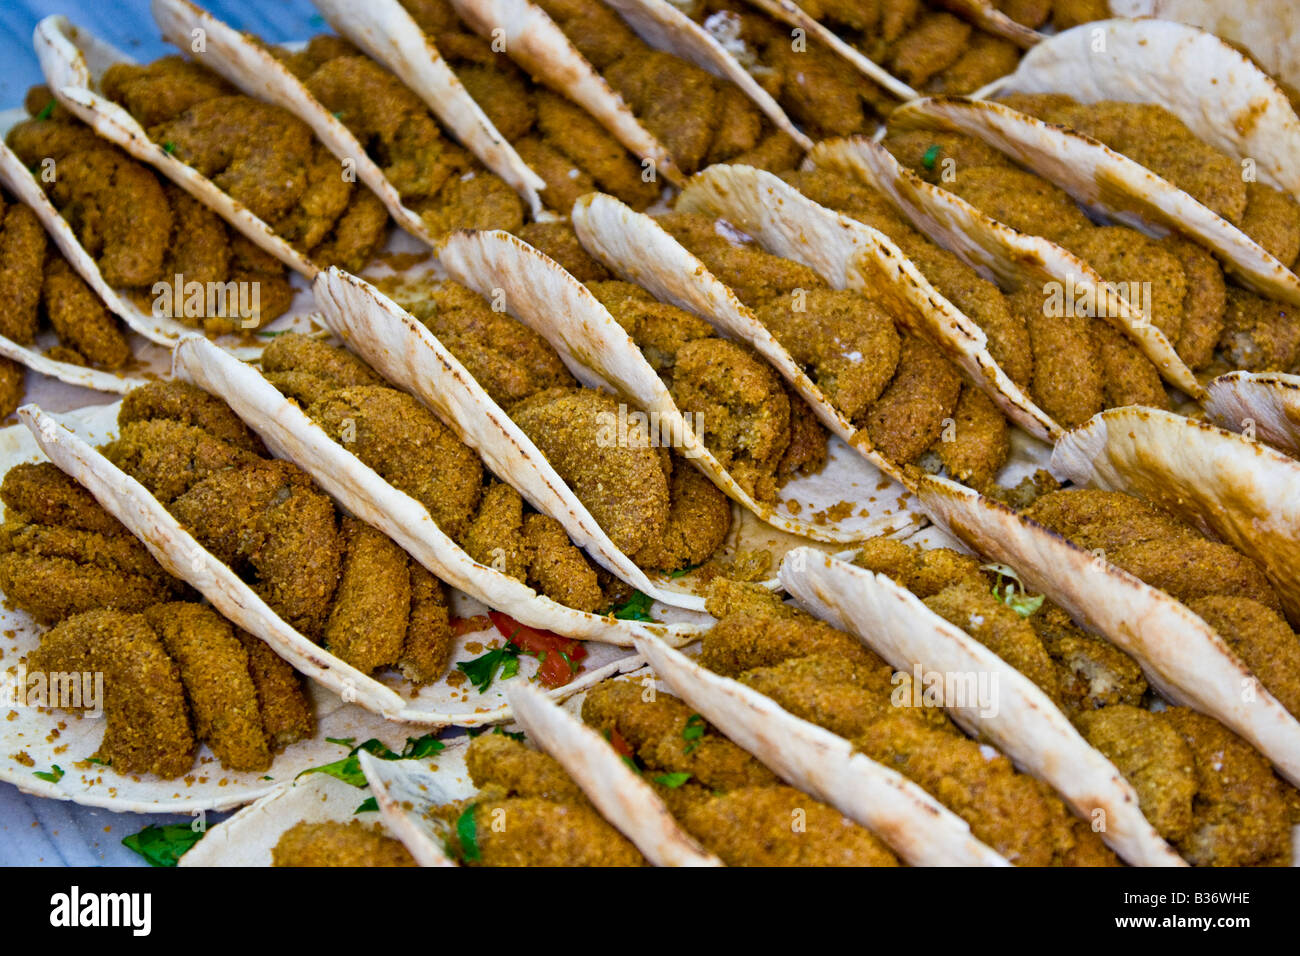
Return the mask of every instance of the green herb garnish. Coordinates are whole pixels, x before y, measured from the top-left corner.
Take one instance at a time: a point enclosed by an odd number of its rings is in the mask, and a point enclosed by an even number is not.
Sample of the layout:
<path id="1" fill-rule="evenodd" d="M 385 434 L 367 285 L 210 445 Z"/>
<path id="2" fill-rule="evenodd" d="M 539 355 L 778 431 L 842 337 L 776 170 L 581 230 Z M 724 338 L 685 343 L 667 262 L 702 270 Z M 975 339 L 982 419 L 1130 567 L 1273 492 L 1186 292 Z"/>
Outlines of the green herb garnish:
<path id="1" fill-rule="evenodd" d="M 998 577 L 992 589 L 993 595 L 1002 603 L 1009 607 L 1022 617 L 1028 618 L 1040 609 L 1045 599 L 1044 595 L 1028 595 L 1016 571 L 1005 564 L 990 564 L 982 566 L 982 570 L 994 571 Z"/>
<path id="2" fill-rule="evenodd" d="M 466 674 L 472 685 L 481 693 L 485 691 L 499 675 L 500 679 L 505 680 L 518 675 L 520 649 L 514 644 L 507 642 L 503 647 L 492 650 L 470 661 L 457 663 L 457 669 Z"/>
<path id="3" fill-rule="evenodd" d="M 56 106 L 56 101 L 52 98 L 41 111 L 34 117 L 38 120 L 48 120 L 51 116 Z"/>
<path id="4" fill-rule="evenodd" d="M 372 796 L 361 803 L 354 812 L 354 815 L 369 812 L 377 812 L 378 808 L 376 798 Z"/>
<path id="5" fill-rule="evenodd" d="M 692 565 L 672 571 L 667 575 L 671 579 L 678 579 L 695 570 L 700 566 L 698 565 Z"/>
<path id="6" fill-rule="evenodd" d="M 614 609 L 613 617 L 622 620 L 645 621 L 653 620 L 648 613 L 653 601 L 651 597 L 637 590 L 625 603 Z"/>
<path id="7" fill-rule="evenodd" d="M 171 141 L 168 141 L 163 144 L 163 150 L 166 154 L 170 155 L 175 152 L 176 147 L 175 143 Z"/>
<path id="8" fill-rule="evenodd" d="M 121 844 L 143 857 L 152 867 L 174 867 L 180 858 L 203 837 L 205 831 L 197 831 L 189 824 L 171 824 L 163 826 L 150 825 L 137 833 L 123 838 Z"/>
<path id="9" fill-rule="evenodd" d="M 33 776 L 51 783 L 58 783 L 64 775 L 64 770 L 57 764 L 53 766 L 51 771 L 44 771 L 34 772 Z"/>
<path id="10" fill-rule="evenodd" d="M 698 714 L 692 714 L 688 719 L 681 735 L 688 743 L 683 752 L 687 755 L 691 754 L 699 746 L 705 731 L 705 722 L 702 716 Z"/>
<path id="11" fill-rule="evenodd" d="M 929 147 L 923 155 L 922 160 L 922 164 L 926 170 L 933 170 L 937 158 L 941 150 L 940 145 L 934 144 Z"/>
<path id="12" fill-rule="evenodd" d="M 106 766 L 111 766 L 111 761 L 106 761 L 93 757 L 85 757 L 85 762 L 95 765 Z"/>
<path id="13" fill-rule="evenodd" d="M 302 771 L 297 777 L 314 773 L 322 773 L 332 776 L 358 788 L 363 788 L 369 785 L 361 769 L 358 754 L 363 750 L 378 759 L 385 760 L 420 759 L 434 756 L 446 748 L 443 743 L 435 739 L 432 733 L 418 738 L 409 738 L 402 752 L 397 754 L 377 739 L 372 738 L 352 748 L 347 756 L 337 761 Z M 328 739 L 333 743 L 344 745 L 352 744 L 352 738 L 338 739 Z"/>
<path id="14" fill-rule="evenodd" d="M 445 749 L 445 745 L 430 733 L 419 738 L 408 738 L 406 746 L 399 759 L 421 759 L 435 756 Z"/>
<path id="15" fill-rule="evenodd" d="M 651 779 L 657 783 L 669 788 L 674 789 L 681 787 L 691 778 L 692 774 L 681 772 L 675 772 L 658 775 Z"/>
<path id="16" fill-rule="evenodd" d="M 474 814 L 477 804 L 471 802 L 456 821 L 456 832 L 461 851 L 460 856 L 464 862 L 478 862 L 481 858 L 481 854 L 477 840 L 477 829 Z"/>

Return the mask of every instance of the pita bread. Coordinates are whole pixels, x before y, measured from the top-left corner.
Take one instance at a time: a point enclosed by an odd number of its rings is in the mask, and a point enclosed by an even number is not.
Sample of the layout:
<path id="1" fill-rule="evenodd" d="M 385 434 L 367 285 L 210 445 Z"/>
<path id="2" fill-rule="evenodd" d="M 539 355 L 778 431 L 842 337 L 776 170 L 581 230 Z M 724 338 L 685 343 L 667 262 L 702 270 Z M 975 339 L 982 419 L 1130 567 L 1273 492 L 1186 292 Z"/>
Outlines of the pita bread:
<path id="1" fill-rule="evenodd" d="M 1051 471 L 1078 484 L 1125 492 L 1168 509 L 1213 536 L 1257 560 L 1278 593 L 1288 617 L 1295 623 L 1300 615 L 1300 462 L 1263 444 L 1214 426 L 1150 408 L 1128 407 L 1103 412 L 1065 436 L 1053 450 Z"/>
<path id="2" fill-rule="evenodd" d="M 1082 296 L 1090 296 L 1098 303 L 1097 312 L 1131 340 L 1155 364 L 1164 380 L 1195 398 L 1204 395 L 1204 389 L 1157 326 L 1119 294 L 1114 287 L 1078 257 L 1044 238 L 1022 234 L 987 216 L 956 195 L 926 182 L 900 165 L 884 147 L 863 138 L 824 140 L 810 154 L 811 163 L 854 177 L 886 195 L 914 226 L 973 268 L 992 275 L 1001 287 L 1014 290 L 1026 285 L 1044 286 L 1047 282 L 1076 290 Z"/>
<path id="3" fill-rule="evenodd" d="M 944 705 L 964 731 L 1001 749 L 1023 770 L 1051 785 L 1081 819 L 1105 822 L 1098 835 L 1128 863 L 1140 866 L 1178 866 L 1185 865 L 1140 812 L 1137 793 L 1109 760 L 1092 748 L 1045 693 L 980 642 L 931 611 L 921 600 L 886 576 L 805 549 L 787 554 L 780 575 L 786 590 L 810 613 L 857 637 L 899 671 L 980 677 L 990 699 L 957 697 Z"/>
<path id="4" fill-rule="evenodd" d="M 1300 722 L 1263 688 L 1215 631 L 1180 602 L 1033 521 L 952 481 L 926 476 L 919 494 L 931 518 L 979 553 L 1017 568 L 1026 587 L 1047 596 L 1084 628 L 1102 636 L 1137 660 L 1150 683 L 1166 698 L 1216 718 L 1252 744 L 1272 762 L 1280 774 L 1293 783 L 1300 782 Z"/>

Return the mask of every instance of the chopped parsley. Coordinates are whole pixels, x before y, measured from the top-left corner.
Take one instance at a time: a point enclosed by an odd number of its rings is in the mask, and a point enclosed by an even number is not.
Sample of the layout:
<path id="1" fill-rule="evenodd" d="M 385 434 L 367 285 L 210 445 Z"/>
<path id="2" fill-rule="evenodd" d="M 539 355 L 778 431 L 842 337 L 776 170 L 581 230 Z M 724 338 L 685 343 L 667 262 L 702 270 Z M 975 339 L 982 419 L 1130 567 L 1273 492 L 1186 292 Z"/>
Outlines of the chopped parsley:
<path id="1" fill-rule="evenodd" d="M 85 758 L 85 762 L 95 765 L 104 766 L 111 766 L 111 761 L 105 761 L 92 756 Z"/>
<path id="2" fill-rule="evenodd" d="M 671 579 L 677 579 L 683 577 L 687 574 L 697 569 L 701 565 L 692 565 L 677 569 L 669 573 L 668 577 Z"/>
<path id="3" fill-rule="evenodd" d="M 42 771 L 34 772 L 33 776 L 51 783 L 58 783 L 64 775 L 64 771 L 59 765 L 54 764 L 51 771 Z"/>
<path id="4" fill-rule="evenodd" d="M 481 858 L 481 852 L 478 845 L 477 836 L 477 829 L 474 814 L 477 804 L 471 802 L 456 821 L 456 834 L 460 849 L 460 857 L 463 862 L 478 862 Z"/>
<path id="5" fill-rule="evenodd" d="M 683 754 L 690 755 L 699 746 L 705 731 L 705 722 L 702 716 L 697 713 L 689 717 L 681 734 L 682 738 L 688 742 Z"/>
<path id="6" fill-rule="evenodd" d="M 940 144 L 934 144 L 929 147 L 923 155 L 922 160 L 922 164 L 926 170 L 933 170 L 937 158 L 941 150 Z"/>
<path id="7" fill-rule="evenodd" d="M 48 120 L 51 116 L 56 106 L 56 101 L 52 98 L 41 111 L 34 117 L 38 120 Z"/>
<path id="8" fill-rule="evenodd" d="M 166 154 L 170 155 L 174 154 L 176 147 L 175 143 L 171 141 L 168 141 L 163 144 L 163 150 Z"/>
<path id="9" fill-rule="evenodd" d="M 421 759 L 435 756 L 446 747 L 430 733 L 418 738 L 408 738 L 405 746 L 401 753 L 394 752 L 377 739 L 372 738 L 352 748 L 347 756 L 337 761 L 302 771 L 297 777 L 314 773 L 322 773 L 332 776 L 359 789 L 369 785 L 361 769 L 358 754 L 363 750 L 381 760 Z M 332 743 L 347 746 L 353 743 L 353 738 L 326 738 Z"/>
<path id="10" fill-rule="evenodd" d="M 354 812 L 354 815 L 369 812 L 378 812 L 378 807 L 376 798 L 372 796 L 361 803 Z"/>
<path id="11" fill-rule="evenodd" d="M 678 788 L 685 784 L 692 776 L 690 773 L 679 772 L 660 774 L 652 778 L 656 783 L 672 789 Z"/>
<path id="12" fill-rule="evenodd" d="M 152 867 L 174 867 L 180 858 L 203 837 L 205 831 L 197 831 L 188 823 L 161 826 L 151 825 L 138 832 L 122 839 L 122 844 L 144 858 Z"/>
<path id="13" fill-rule="evenodd" d="M 1040 609 L 1045 599 L 1044 595 L 1028 595 L 1016 571 L 1005 564 L 991 564 L 982 566 L 983 570 L 993 571 L 998 575 L 997 580 L 992 589 L 993 595 L 1002 603 L 1009 607 L 1022 617 L 1028 618 Z"/>
<path id="14" fill-rule="evenodd" d="M 485 692 L 498 676 L 502 681 L 518 675 L 520 648 L 508 641 L 503 647 L 491 650 L 470 661 L 457 663 L 457 668 L 467 676 L 471 683 L 480 693 Z"/>
<path id="15" fill-rule="evenodd" d="M 613 617 L 620 620 L 647 621 L 653 620 L 648 613 L 653 601 L 651 597 L 637 590 L 625 603 L 614 609 Z"/>

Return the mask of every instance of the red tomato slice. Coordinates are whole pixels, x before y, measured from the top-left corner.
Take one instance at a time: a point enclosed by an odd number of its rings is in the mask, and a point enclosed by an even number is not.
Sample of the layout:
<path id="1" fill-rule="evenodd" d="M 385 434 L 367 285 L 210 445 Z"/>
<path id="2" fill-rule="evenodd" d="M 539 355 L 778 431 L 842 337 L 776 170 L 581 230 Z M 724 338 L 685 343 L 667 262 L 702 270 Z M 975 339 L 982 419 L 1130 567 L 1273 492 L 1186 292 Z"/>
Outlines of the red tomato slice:
<path id="1" fill-rule="evenodd" d="M 581 662 L 588 654 L 582 642 L 521 624 L 502 612 L 490 611 L 489 616 L 493 624 L 502 635 L 524 653 L 540 658 L 541 664 L 538 675 L 542 684 L 550 689 L 568 684 L 581 669 Z"/>
<path id="2" fill-rule="evenodd" d="M 617 729 L 611 727 L 610 732 L 610 742 L 613 748 L 623 757 L 629 760 L 635 760 L 635 754 L 629 742 L 621 735 Z"/>

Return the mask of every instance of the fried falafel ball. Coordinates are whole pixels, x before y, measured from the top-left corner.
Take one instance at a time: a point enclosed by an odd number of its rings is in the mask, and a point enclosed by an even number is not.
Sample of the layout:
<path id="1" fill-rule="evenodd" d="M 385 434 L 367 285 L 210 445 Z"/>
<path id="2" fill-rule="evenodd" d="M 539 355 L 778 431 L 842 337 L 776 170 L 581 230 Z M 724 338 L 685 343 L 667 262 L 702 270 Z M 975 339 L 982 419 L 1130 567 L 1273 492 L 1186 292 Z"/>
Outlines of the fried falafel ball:
<path id="1" fill-rule="evenodd" d="M 418 685 L 430 683 L 442 677 L 446 671 L 454 648 L 454 636 L 451 625 L 447 594 L 443 583 L 412 558 L 408 563 L 411 598 L 410 611 L 401 655 L 396 665 L 405 678 Z"/>
<path id="2" fill-rule="evenodd" d="M 1181 854 L 1194 865 L 1223 866 L 1267 865 L 1286 866 L 1291 862 L 1291 842 L 1286 785 L 1275 776 L 1267 759 L 1217 721 L 1186 708 L 1172 706 L 1162 716 L 1176 729 L 1193 753 L 1196 771 L 1197 790 L 1190 833 L 1176 844 Z"/>
<path id="3" fill-rule="evenodd" d="M 1091 324 L 1097 353 L 1103 372 L 1105 403 L 1108 408 L 1136 405 L 1168 410 L 1170 403 L 1157 368 L 1135 344 L 1107 321 L 1095 320 Z"/>
<path id="4" fill-rule="evenodd" d="M 692 213 L 672 212 L 655 216 L 656 222 L 699 259 L 712 274 L 732 291 L 746 305 L 755 310 L 778 296 L 790 295 L 796 290 L 808 291 L 824 288 L 825 284 L 814 270 L 800 263 L 770 254 L 751 242 L 737 242 L 720 232 L 717 221 L 707 216 Z"/>
<path id="5" fill-rule="evenodd" d="M 1135 660 L 1113 645 L 1079 628 L 1061 608 L 1046 601 L 1028 620 L 1055 664 L 1062 708 L 1067 715 L 1074 715 L 1120 704 L 1139 706 L 1147 692 L 1148 685 L 1140 666 Z"/>
<path id="6" fill-rule="evenodd" d="M 714 485 L 710 479 L 686 460 L 675 458 L 669 483 L 670 506 L 662 534 L 631 556 L 637 565 L 647 570 L 667 573 L 702 564 L 722 547 L 731 529 L 732 515 L 731 505 L 725 494 Z"/>
<path id="7" fill-rule="evenodd" d="M 1010 760 L 1001 754 L 989 758 L 975 741 L 958 735 L 931 730 L 896 713 L 877 722 L 853 742 L 864 753 L 910 778 L 968 822 L 973 834 L 1016 865 L 1119 866 L 1119 861 L 1084 821 L 1074 816 L 1044 782 L 1015 772 Z"/>
<path id="8" fill-rule="evenodd" d="M 853 564 L 879 574 L 884 574 L 923 600 L 933 597 L 949 586 L 960 583 L 983 581 L 979 559 L 948 548 L 923 548 L 909 546 L 894 538 L 877 537 L 865 540 L 853 560 Z"/>
<path id="9" fill-rule="evenodd" d="M 608 281 L 613 278 L 608 269 L 598 261 L 580 244 L 570 222 L 531 222 L 524 225 L 517 233 L 518 237 L 554 260 L 579 281 L 585 283 Z M 565 207 L 572 208 L 572 202 L 568 202 Z M 588 189 L 579 195 L 595 190 Z"/>
<path id="10" fill-rule="evenodd" d="M 1089 550 L 1102 550 L 1106 559 L 1183 602 L 1213 595 L 1237 596 L 1251 599 L 1278 613 L 1281 609 L 1278 596 L 1256 563 L 1227 544 L 1206 539 L 1190 525 L 1164 510 L 1136 497 L 1119 492 L 1085 489 L 1052 492 L 1038 499 L 1024 514 Z"/>
<path id="11" fill-rule="evenodd" d="M 1177 353 L 1193 371 L 1202 369 L 1211 361 L 1226 320 L 1227 290 L 1222 268 L 1211 253 L 1200 245 L 1172 234 L 1161 241 L 1179 261 L 1186 277 L 1187 291 L 1182 305 L 1183 323 L 1179 338 L 1175 344 Z"/>
<path id="12" fill-rule="evenodd" d="M 685 806 L 679 817 L 685 829 L 729 866 L 818 866 L 887 867 L 899 865 L 897 858 L 877 836 L 827 805 L 790 786 L 774 785 L 735 789 Z M 798 814 L 803 828 L 796 833 L 790 823 Z"/>
<path id="13" fill-rule="evenodd" d="M 398 841 L 364 825 L 359 821 L 353 820 L 345 823 L 332 821 L 318 823 L 300 822 L 285 831 L 272 849 L 272 867 L 416 867 L 416 863 L 404 846 Z"/>
<path id="14" fill-rule="evenodd" d="M 396 663 L 405 642 L 411 602 L 411 590 L 406 554 L 381 532 L 350 516 L 345 516 L 341 523 L 343 554 L 341 574 L 332 598 L 329 616 L 324 629 L 323 642 L 328 651 L 362 672 L 368 674 Z"/>
<path id="15" fill-rule="evenodd" d="M 250 676 L 255 686 L 263 726 L 271 751 L 278 752 L 299 741 L 313 737 L 316 729 L 316 719 L 309 696 L 306 679 L 275 653 L 266 643 L 242 630 L 236 629 L 236 636 L 247 653 Z"/>
<path id="16" fill-rule="evenodd" d="M 52 624 L 71 615 L 99 608 L 137 611 L 180 594 L 185 587 L 161 568 L 141 543 L 121 527 L 110 533 L 19 523 L 10 518 L 0 529 L 0 587 L 13 604 L 31 614 L 39 623 Z"/>
<path id="17" fill-rule="evenodd" d="M 226 442 L 197 426 L 165 418 L 126 422 L 120 426 L 119 436 L 101 449 L 106 458 L 141 484 L 166 507 L 201 482 L 212 476 L 240 466 L 252 465 L 261 460 L 255 453 Z"/>
<path id="18" fill-rule="evenodd" d="M 748 349 L 728 340 L 710 336 L 687 342 L 676 352 L 669 389 L 679 409 L 691 415 L 698 438 L 747 493 L 760 501 L 775 501 L 780 482 L 777 469 L 790 441 L 790 402 L 778 372 Z"/>
<path id="19" fill-rule="evenodd" d="M 96 138 L 93 132 L 75 121 L 27 120 L 10 131 L 7 141 L 27 166 L 38 166 L 47 159 L 55 162 L 56 176 L 46 187 L 52 202 L 65 217 L 84 248 L 96 262 L 106 282 L 112 287 L 149 287 L 161 276 L 173 230 L 173 218 L 165 191 L 153 172 L 106 142 Z"/>
<path id="20" fill-rule="evenodd" d="M 788 617 L 771 617 L 764 608 L 756 613 L 732 613 L 720 618 L 718 623 L 704 635 L 700 664 L 720 674 L 733 677 L 757 668 L 773 666 L 791 658 L 830 655 L 836 656 L 848 664 L 858 664 L 870 668 L 884 666 L 884 661 L 854 638 L 824 623 L 801 614 Z"/>
<path id="21" fill-rule="evenodd" d="M 430 286 L 420 300 L 412 305 L 412 311 L 461 362 L 494 401 L 506 407 L 544 389 L 574 386 L 576 382 L 555 350 L 541 334 L 508 314 L 494 309 L 487 300 L 458 283 L 447 281 Z"/>
<path id="22" fill-rule="evenodd" d="M 901 359 L 902 341 L 891 317 L 872 301 L 855 292 L 814 287 L 800 295 L 776 296 L 756 309 L 756 317 L 788 349 L 795 360 L 808 369 L 820 389 L 837 409 L 850 420 L 859 422 L 892 382 Z"/>
<path id="23" fill-rule="evenodd" d="M 565 98 L 548 90 L 540 89 L 536 93 L 537 129 L 545 143 L 561 153 L 578 168 L 585 170 L 601 188 L 635 209 L 644 209 L 660 197 L 661 187 L 657 180 L 644 178 L 642 164 L 620 144 L 588 113 Z"/>
<path id="24" fill-rule="evenodd" d="M 464 536 L 482 495 L 482 460 L 414 396 L 386 386 L 353 386 L 328 393 L 306 409 L 307 416 L 391 484 L 423 504 L 440 529 L 457 541 Z"/>
<path id="25" fill-rule="evenodd" d="M 6 507 L 8 519 L 19 519 L 34 524 L 111 534 L 121 534 L 126 530 L 111 514 L 104 509 L 87 489 L 51 462 L 17 464 L 9 470 L 0 484 L 0 499 Z"/>
<path id="26" fill-rule="evenodd" d="M 170 512 L 220 561 L 252 576 L 252 588 L 289 624 L 314 641 L 321 639 L 340 572 L 343 551 L 332 501 L 316 489 L 303 471 L 286 461 L 259 459 L 240 468 L 212 473 L 172 502 Z"/>
<path id="27" fill-rule="evenodd" d="M 385 175 L 406 203 L 416 210 L 433 233 L 442 234 L 460 228 L 516 230 L 524 221 L 523 203 L 510 187 L 481 167 L 469 152 L 445 138 L 426 104 L 394 75 L 364 55 L 325 55 L 303 81 L 315 97 L 350 129 L 370 155 L 378 160 Z M 330 42 L 335 38 L 315 38 L 311 43 Z M 302 55 L 312 57 L 311 45 Z"/>
<path id="28" fill-rule="evenodd" d="M 26 368 L 21 364 L 9 358 L 0 358 L 0 419 L 4 419 L 13 414 L 22 403 L 25 394 Z"/>
<path id="29" fill-rule="evenodd" d="M 582 702 L 582 720 L 606 736 L 616 732 L 645 764 L 669 772 L 690 774 L 694 781 L 715 791 L 776 784 L 776 776 L 756 759 L 709 725 L 684 700 L 661 691 L 649 695 L 643 683 L 624 680 L 607 680 L 593 687 Z"/>
<path id="30" fill-rule="evenodd" d="M 912 683 L 909 675 L 895 676 L 893 669 L 883 662 L 872 664 L 845 661 L 831 652 L 790 657 L 770 665 L 747 670 L 737 678 L 740 682 L 766 696 L 794 715 L 824 727 L 834 733 L 850 738 L 864 732 L 877 721 L 897 712 L 935 728 L 950 731 L 952 726 L 941 709 L 927 705 L 900 710 L 892 703 L 891 695 L 902 694 L 904 700 L 913 700 Z"/>
<path id="31" fill-rule="evenodd" d="M 1300 640 L 1277 610 L 1267 607 L 1259 602 L 1236 594 L 1217 594 L 1187 600 L 1188 607 L 1215 630 L 1258 678 L 1265 688 L 1293 715 L 1300 714 Z"/>
<path id="32" fill-rule="evenodd" d="M 42 635 L 40 647 L 28 656 L 27 665 L 30 672 L 103 672 L 105 732 L 96 756 L 122 774 L 151 773 L 170 780 L 191 769 L 197 751 L 180 672 L 143 615 L 104 609 L 71 616 Z"/>
<path id="33" fill-rule="evenodd" d="M 263 726 L 256 687 L 249 671 L 248 655 L 229 623 L 210 608 L 190 601 L 158 604 L 145 610 L 143 615 L 178 668 L 192 714 L 195 738 L 209 745 L 224 768 L 242 772 L 263 771 L 271 765 L 271 753 Z"/>
<path id="34" fill-rule="evenodd" d="M 6 206 L 0 199 L 0 302 L 5 303 L 0 315 L 0 334 L 19 344 L 26 345 L 34 341 L 39 325 L 39 313 L 48 240 L 36 214 L 24 204 L 12 202 Z"/>
<path id="35" fill-rule="evenodd" d="M 384 385 L 384 380 L 363 361 L 348 350 L 335 347 L 300 333 L 288 332 L 271 340 L 262 353 L 261 365 L 264 376 L 281 391 L 297 401 L 305 408 L 335 390 L 352 386 Z"/>
<path id="36" fill-rule="evenodd" d="M 494 735 L 482 735 L 471 741 L 466 761 L 474 784 L 481 791 L 474 799 L 439 807 L 435 814 L 448 825 L 447 840 L 452 855 L 473 866 L 645 866 L 645 861 L 636 848 L 602 818 L 568 780 L 568 775 L 553 757 L 531 750 L 517 741 Z M 503 816 L 506 827 L 492 825 Z M 466 834 L 472 834 L 472 846 L 467 845 Z"/>
<path id="37" fill-rule="evenodd" d="M 1141 289 L 1143 294 L 1126 296 L 1134 306 L 1140 304 L 1144 316 L 1174 345 L 1179 342 L 1183 321 L 1183 304 L 1188 292 L 1186 274 L 1176 256 L 1160 242 L 1125 226 L 1090 226 L 1060 240 L 1063 245 L 1093 267 L 1106 281 L 1128 289 Z"/>
<path id="38" fill-rule="evenodd" d="M 131 351 L 121 325 L 94 292 L 68 264 L 60 257 L 51 259 L 46 268 L 42 299 L 46 314 L 61 344 L 77 353 L 87 364 L 111 370 L 121 368 L 131 357 Z"/>
<path id="39" fill-rule="evenodd" d="M 1232 368 L 1250 371 L 1274 371 L 1291 372 L 1300 362 L 1300 323 L 1295 322 L 1295 308 L 1284 303 L 1267 299 L 1241 288 L 1228 286 L 1226 293 L 1225 321 L 1218 344 Z"/>
<path id="40" fill-rule="evenodd" d="M 950 436 L 946 427 L 932 448 L 951 477 L 977 488 L 987 486 L 1006 463 L 1011 452 L 1007 421 L 995 403 L 982 391 L 967 383 L 963 383 L 959 398 L 951 417 L 953 425 Z"/>
<path id="41" fill-rule="evenodd" d="M 184 585 L 166 573 L 147 550 L 78 483 L 49 462 L 15 465 L 0 484 L 0 497 L 6 505 L 6 522 L 0 529 L 0 586 L 9 600 L 42 623 L 51 624 L 78 613 L 101 608 L 137 611 L 157 602 L 173 599 L 184 591 Z"/>
<path id="42" fill-rule="evenodd" d="M 1286 266 L 1291 269 L 1300 255 L 1300 204 L 1290 195 L 1259 182 L 1248 182 L 1246 186 L 1247 202 L 1240 224 L 1240 228 Z"/>
<path id="43" fill-rule="evenodd" d="M 1198 789 L 1195 757 L 1190 747 L 1172 723 L 1159 714 L 1128 704 L 1113 704 L 1102 709 L 1080 714 L 1076 720 L 1077 727 L 1090 744 L 1110 760 L 1137 792 L 1142 813 L 1168 842 L 1177 844 L 1187 838 L 1193 827 L 1193 805 Z"/>
<path id="44" fill-rule="evenodd" d="M 1006 297 L 1009 307 L 1024 319 L 1029 335 L 1034 370 L 1031 385 L 1031 394 L 1034 402 L 1063 427 L 1076 427 L 1105 408 L 1105 384 L 1101 359 L 1093 332 L 1096 320 L 1065 309 L 1062 314 L 1050 314 L 1043 292 L 1031 286 L 1026 286 Z"/>
<path id="45" fill-rule="evenodd" d="M 631 555 L 663 537 L 670 506 L 669 481 L 647 426 L 622 413 L 616 398 L 593 389 L 555 388 L 536 393 L 508 410 L 513 420 L 538 448 L 622 553 Z"/>
<path id="46" fill-rule="evenodd" d="M 955 366 L 931 343 L 912 334 L 903 334 L 897 368 L 890 383 L 868 410 L 865 426 L 873 446 L 889 460 L 900 463 L 912 463 L 941 437 L 945 419 L 951 418 L 958 404 L 963 383 Z"/>
<path id="47" fill-rule="evenodd" d="M 473 738 L 466 754 L 466 766 L 472 780 L 479 786 L 493 784 L 512 794 L 565 803 L 585 804 L 587 800 L 583 792 L 558 762 L 548 755 L 536 750 L 513 738 L 500 734 L 484 734 Z"/>
<path id="48" fill-rule="evenodd" d="M 194 62 L 173 54 L 145 64 L 115 64 L 106 70 L 101 80 L 102 93 L 109 99 L 121 105 L 147 128 L 179 114 L 201 102 L 234 93 L 233 87 L 215 73 Z"/>
<path id="49" fill-rule="evenodd" d="M 1045 237 L 1058 243 L 1091 229 L 1092 225 L 1082 210 L 1066 192 L 1031 172 L 1004 165 L 984 166 L 957 165 L 955 177 L 942 185 L 990 217 L 1028 235 Z"/>
<path id="50" fill-rule="evenodd" d="M 966 632 L 1031 681 L 1050 698 L 1059 703 L 1061 698 L 1055 665 L 1029 621 L 994 595 L 985 580 L 968 580 L 954 584 L 923 601 L 931 611 Z"/>
<path id="51" fill-rule="evenodd" d="M 608 604 L 595 568 L 569 539 L 562 526 L 549 516 L 524 513 L 523 499 L 515 489 L 505 483 L 493 481 L 484 492 L 483 500 L 461 544 L 472 558 L 524 582 L 558 603 L 587 612 L 599 611 Z"/>
<path id="52" fill-rule="evenodd" d="M 166 420 L 196 427 L 224 443 L 260 455 L 265 454 L 265 448 L 254 432 L 220 399 L 189 383 L 173 379 L 148 383 L 127 393 L 118 414 L 118 425 L 123 428 L 134 422 Z"/>

